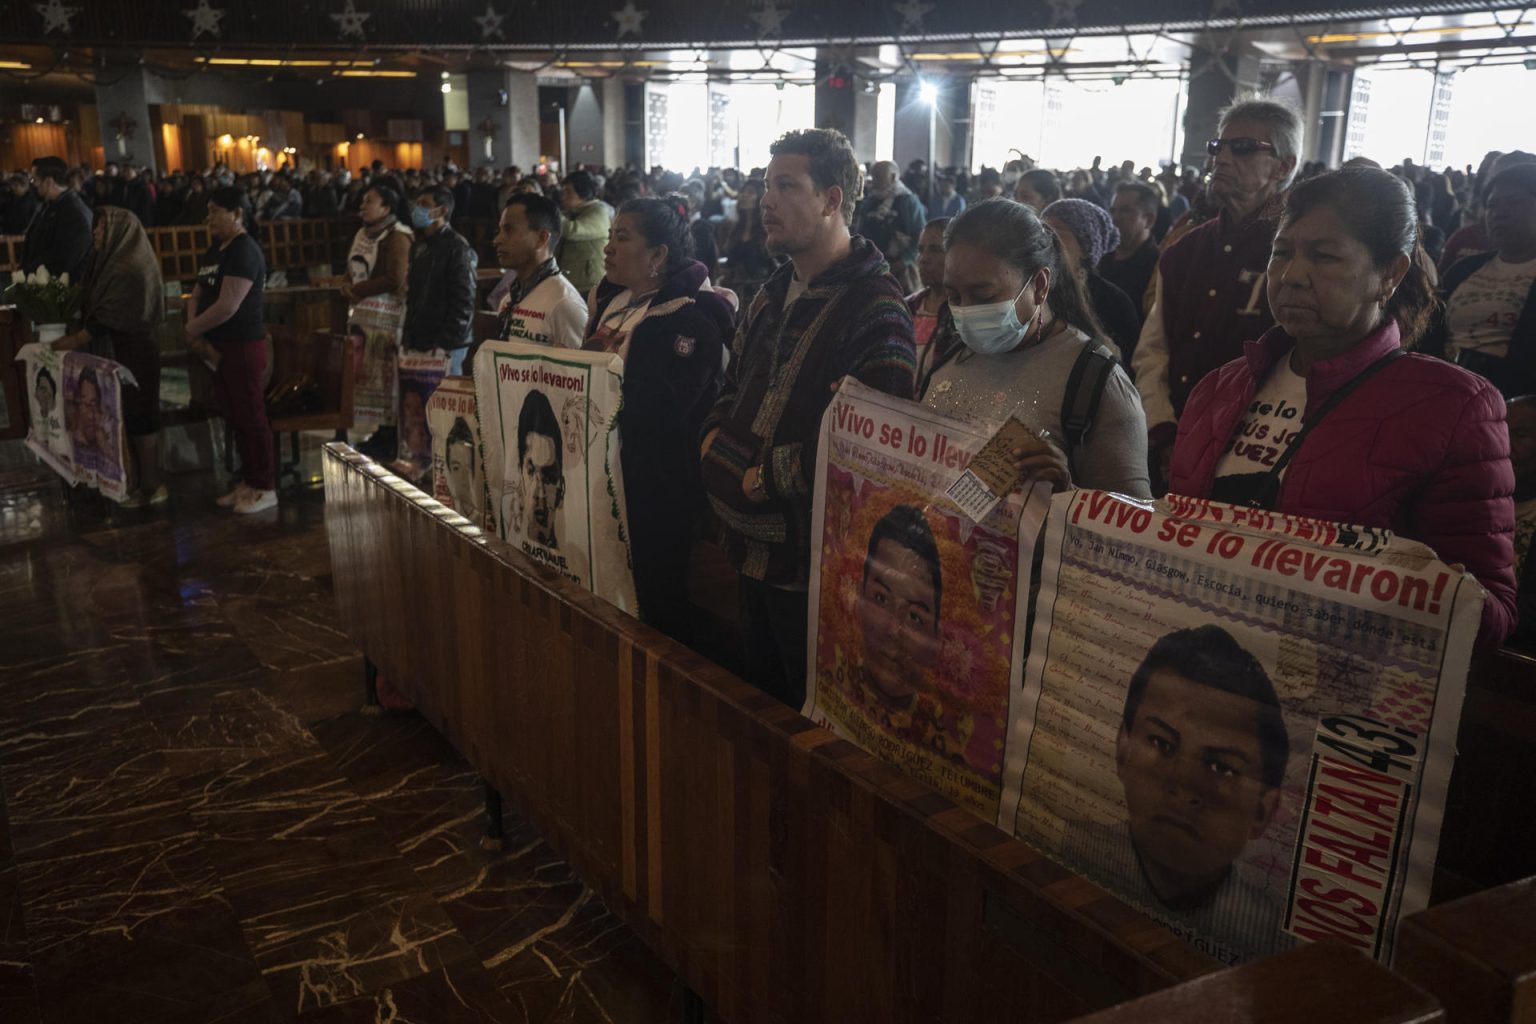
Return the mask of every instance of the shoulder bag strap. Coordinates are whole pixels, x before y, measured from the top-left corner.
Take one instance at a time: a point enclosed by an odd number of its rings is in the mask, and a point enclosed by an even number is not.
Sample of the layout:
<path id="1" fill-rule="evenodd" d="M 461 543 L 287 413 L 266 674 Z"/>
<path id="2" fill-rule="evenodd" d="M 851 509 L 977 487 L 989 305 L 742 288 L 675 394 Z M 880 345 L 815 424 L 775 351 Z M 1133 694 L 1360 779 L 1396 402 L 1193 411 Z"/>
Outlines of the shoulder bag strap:
<path id="1" fill-rule="evenodd" d="M 1400 347 L 1393 349 L 1368 366 L 1353 378 L 1335 390 L 1323 404 L 1314 413 L 1310 411 L 1304 416 L 1302 427 L 1271 468 L 1258 495 L 1249 503 L 1253 506 L 1272 510 L 1279 493 L 1282 475 L 1289 462 L 1301 447 L 1311 430 L 1339 405 L 1358 387 L 1392 362 L 1406 355 L 1406 351 Z"/>

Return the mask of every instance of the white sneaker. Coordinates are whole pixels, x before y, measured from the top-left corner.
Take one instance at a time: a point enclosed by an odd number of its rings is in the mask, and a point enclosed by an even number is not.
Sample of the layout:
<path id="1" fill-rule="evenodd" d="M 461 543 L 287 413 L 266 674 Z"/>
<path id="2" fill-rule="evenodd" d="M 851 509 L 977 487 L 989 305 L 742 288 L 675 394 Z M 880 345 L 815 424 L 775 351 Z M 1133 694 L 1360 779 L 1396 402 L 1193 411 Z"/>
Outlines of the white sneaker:
<path id="1" fill-rule="evenodd" d="M 225 508 L 233 508 L 251 490 L 242 482 L 238 482 L 227 494 L 217 499 L 217 506 Z"/>
<path id="2" fill-rule="evenodd" d="M 277 492 L 273 490 L 248 490 L 244 496 L 234 505 L 234 513 L 244 515 L 253 514 L 263 512 L 277 507 L 278 501 Z"/>

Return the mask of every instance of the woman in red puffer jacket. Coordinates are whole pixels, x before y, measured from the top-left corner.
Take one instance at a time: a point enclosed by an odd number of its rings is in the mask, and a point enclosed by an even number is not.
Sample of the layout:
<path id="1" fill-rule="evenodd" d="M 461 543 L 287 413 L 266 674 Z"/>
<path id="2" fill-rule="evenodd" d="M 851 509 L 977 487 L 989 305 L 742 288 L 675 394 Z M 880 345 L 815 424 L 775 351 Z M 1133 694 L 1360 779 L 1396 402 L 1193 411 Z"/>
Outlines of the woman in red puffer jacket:
<path id="1" fill-rule="evenodd" d="M 1512 631 L 1516 620 L 1512 541 L 1514 484 L 1503 398 L 1490 382 L 1451 364 L 1403 350 L 1422 334 L 1435 307 L 1432 287 L 1413 256 L 1418 240 L 1413 197 L 1395 175 L 1358 166 L 1310 179 L 1289 194 L 1268 267 L 1267 291 L 1278 325 L 1246 346 L 1245 354 L 1206 377 L 1192 394 L 1181 418 L 1171 466 L 1171 492 L 1357 525 L 1387 528 L 1428 545 L 1446 562 L 1463 564 L 1488 591 L 1478 642 L 1480 650 L 1496 646 Z"/>

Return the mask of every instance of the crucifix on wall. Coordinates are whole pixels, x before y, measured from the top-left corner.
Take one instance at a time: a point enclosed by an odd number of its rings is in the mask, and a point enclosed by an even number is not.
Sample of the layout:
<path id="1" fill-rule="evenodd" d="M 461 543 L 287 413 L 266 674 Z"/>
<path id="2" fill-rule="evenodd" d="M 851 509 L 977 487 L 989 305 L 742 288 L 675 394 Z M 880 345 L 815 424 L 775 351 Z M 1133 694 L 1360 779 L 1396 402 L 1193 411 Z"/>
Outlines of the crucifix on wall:
<path id="1" fill-rule="evenodd" d="M 494 163 L 494 139 L 499 127 L 492 118 L 488 116 L 477 126 L 483 137 L 483 145 L 484 157 L 487 162 Z"/>
<path id="2" fill-rule="evenodd" d="M 136 132 L 137 122 L 128 116 L 126 111 L 121 111 L 107 124 L 114 129 L 118 147 L 118 155 L 123 158 L 128 156 L 127 142 L 133 138 Z"/>

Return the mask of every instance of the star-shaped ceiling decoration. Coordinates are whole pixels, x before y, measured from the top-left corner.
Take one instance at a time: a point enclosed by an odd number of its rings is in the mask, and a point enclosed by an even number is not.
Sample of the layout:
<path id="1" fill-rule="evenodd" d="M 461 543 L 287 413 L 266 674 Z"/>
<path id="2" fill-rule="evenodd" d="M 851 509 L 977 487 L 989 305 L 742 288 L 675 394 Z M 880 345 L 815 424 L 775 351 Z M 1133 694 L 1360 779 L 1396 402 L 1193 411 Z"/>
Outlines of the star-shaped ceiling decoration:
<path id="1" fill-rule="evenodd" d="M 353 36 L 359 39 L 365 38 L 364 24 L 372 14 L 357 11 L 354 4 L 354 0 L 346 0 L 344 9 L 341 13 L 328 15 L 331 19 L 337 23 L 340 38 Z"/>
<path id="2" fill-rule="evenodd" d="M 198 6 L 194 9 L 187 9 L 183 11 L 184 15 L 192 20 L 192 37 L 194 41 L 205 33 L 217 37 L 221 35 L 219 23 L 226 13 L 224 10 L 211 8 L 206 0 L 198 0 Z"/>
<path id="3" fill-rule="evenodd" d="M 919 0 L 903 0 L 903 2 L 895 5 L 894 9 L 901 19 L 901 27 L 903 31 L 922 27 L 924 16 L 934 8 L 932 4 L 923 3 Z"/>
<path id="4" fill-rule="evenodd" d="M 501 26 L 505 16 L 500 15 L 491 4 L 487 3 L 486 12 L 482 15 L 471 19 L 480 25 L 482 33 L 482 41 L 488 40 L 493 37 L 505 39 Z"/>
<path id="5" fill-rule="evenodd" d="M 789 15 L 789 11 L 779 8 L 774 0 L 769 0 L 762 9 L 754 12 L 749 16 L 757 25 L 761 34 L 765 36 L 781 36 L 782 24 Z"/>
<path id="6" fill-rule="evenodd" d="M 621 38 L 627 34 L 633 34 L 640 37 L 643 19 L 648 16 L 648 12 L 636 9 L 633 0 L 626 0 L 624 7 L 620 10 L 611 12 L 609 17 L 617 23 L 616 35 Z"/>
<path id="7" fill-rule="evenodd" d="M 70 34 L 72 30 L 71 19 L 82 11 L 79 7 L 65 7 L 60 0 L 49 0 L 44 4 L 34 4 L 34 8 L 44 19 L 44 34 L 60 31 L 66 34 Z"/>
<path id="8" fill-rule="evenodd" d="M 1055 27 L 1065 23 L 1076 24 L 1077 20 L 1077 12 L 1082 0 L 1047 0 L 1047 4 L 1050 10 L 1050 26 Z"/>

